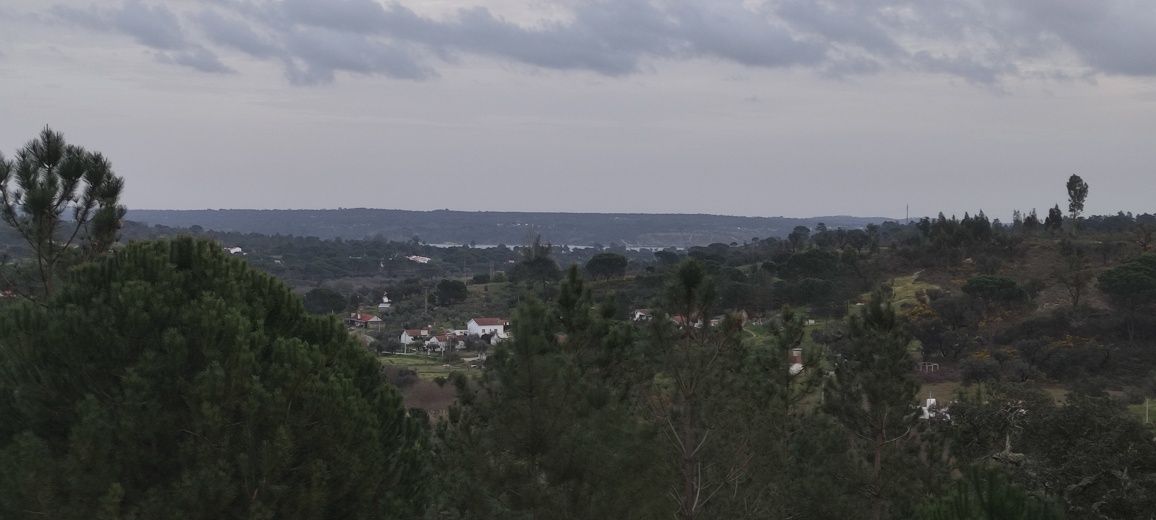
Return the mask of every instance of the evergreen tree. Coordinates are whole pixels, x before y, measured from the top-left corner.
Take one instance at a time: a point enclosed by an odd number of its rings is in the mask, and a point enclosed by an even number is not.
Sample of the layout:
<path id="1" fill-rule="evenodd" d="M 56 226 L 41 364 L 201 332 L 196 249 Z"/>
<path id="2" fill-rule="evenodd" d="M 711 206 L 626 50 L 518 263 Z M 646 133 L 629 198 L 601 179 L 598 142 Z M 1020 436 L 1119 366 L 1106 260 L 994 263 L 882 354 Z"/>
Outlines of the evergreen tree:
<path id="1" fill-rule="evenodd" d="M 593 277 L 598 278 L 605 278 L 620 277 L 624 275 L 627 267 L 628 261 L 624 256 L 616 253 L 599 253 L 590 259 L 585 266 L 586 271 Z"/>
<path id="2" fill-rule="evenodd" d="M 280 283 L 222 252 L 216 243 L 184 238 L 172 241 L 135 243 L 104 260 L 75 269 L 67 284 L 42 306 L 27 304 L 0 313 L 0 483 L 0 517 L 72 519 L 412 518 L 424 509 L 425 437 L 421 424 L 408 417 L 375 358 L 355 343 L 335 320 L 307 315 L 298 297 Z"/>
<path id="3" fill-rule="evenodd" d="M 1085 203 L 1089 190 L 1088 184 L 1079 176 L 1073 174 L 1066 183 L 1066 187 L 1069 198 L 1069 215 L 1073 223 L 1078 221 L 1083 212 Z"/>
<path id="4" fill-rule="evenodd" d="M 452 305 L 464 301 L 468 298 L 468 289 L 464 282 L 460 280 L 441 279 L 436 286 L 436 291 L 437 301 L 439 305 Z"/>
<path id="5" fill-rule="evenodd" d="M 66 143 L 62 134 L 45 128 L 37 138 L 18 151 L 14 160 L 6 160 L 0 153 L 0 216 L 31 248 L 35 264 L 34 287 L 19 291 L 27 298 L 45 297 L 53 293 L 56 287 L 55 281 L 65 268 L 108 251 L 116 239 L 126 209 L 118 203 L 124 181 L 113 174 L 110 163 L 103 155 Z M 19 290 L 22 285 L 19 280 L 5 280 L 9 285 Z"/>
<path id="6" fill-rule="evenodd" d="M 328 314 L 339 313 L 345 310 L 347 306 L 347 299 L 335 290 L 325 287 L 319 287 L 310 290 L 304 295 L 303 300 L 304 307 L 308 312 L 316 314 Z"/>
<path id="7" fill-rule="evenodd" d="M 1049 212 L 1044 222 L 1044 228 L 1048 231 L 1057 231 L 1061 229 L 1063 224 L 1063 215 L 1057 203 Z"/>
<path id="8" fill-rule="evenodd" d="M 1039 219 L 1036 209 L 1034 207 L 1024 218 L 1024 230 L 1029 233 L 1034 233 L 1042 225 Z"/>
<path id="9" fill-rule="evenodd" d="M 647 334 L 657 373 L 645 392 L 650 416 L 665 438 L 665 456 L 671 477 L 668 493 L 675 501 L 677 519 L 767 516 L 775 490 L 755 477 L 755 467 L 764 464 L 760 457 L 773 454 L 762 450 L 767 444 L 768 409 L 773 409 L 776 396 L 773 388 L 776 375 L 765 370 L 786 372 L 786 357 L 776 358 L 770 352 L 760 363 L 751 363 L 751 350 L 742 342 L 740 321 L 731 315 L 713 325 L 711 318 L 716 299 L 715 287 L 702 264 L 696 261 L 687 261 L 680 265 L 667 288 L 665 305 L 672 318 L 653 320 Z"/>
<path id="10" fill-rule="evenodd" d="M 878 520 L 884 517 L 888 500 L 898 492 L 894 489 L 899 483 L 887 477 L 887 456 L 895 451 L 895 445 L 911 439 L 917 420 L 914 398 L 919 386 L 912 374 L 912 360 L 907 348 L 911 338 L 902 326 L 892 306 L 881 291 L 876 291 L 858 315 L 851 316 L 849 323 L 850 346 L 835 361 L 834 373 L 825 390 L 823 408 L 856 437 L 867 466 L 867 482 L 864 491 L 872 502 L 871 518 Z"/>
<path id="11" fill-rule="evenodd" d="M 607 385 L 604 368 L 594 364 L 603 356 L 591 352 L 617 340 L 599 337 L 604 333 L 613 336 L 619 333 L 601 326 L 602 317 L 592 312 L 588 292 L 583 290 L 575 267 L 562 288 L 557 312 L 532 299 L 523 303 L 513 317 L 512 340 L 501 344 L 488 361 L 483 377 L 475 384 L 459 376 L 455 380 L 460 400 L 437 430 L 440 498 L 434 516 L 469 518 L 655 518 L 663 498 L 655 480 L 638 477 L 653 474 L 654 444 L 648 429 L 623 406 L 622 396 Z"/>
<path id="12" fill-rule="evenodd" d="M 1145 254 L 1119 266 L 1103 272 L 1098 276 L 1098 285 L 1101 291 L 1106 294 L 1113 306 L 1124 313 L 1130 340 L 1134 340 L 1137 321 L 1142 317 L 1144 310 L 1156 306 L 1156 255 Z"/>
<path id="13" fill-rule="evenodd" d="M 544 290 L 547 283 L 558 281 L 561 277 L 561 272 L 557 264 L 551 256 L 552 245 L 547 244 L 543 245 L 539 236 L 535 236 L 533 243 L 522 250 L 523 259 L 510 271 L 510 279 L 514 282 L 525 282 L 531 285 L 537 283 L 541 284 Z"/>

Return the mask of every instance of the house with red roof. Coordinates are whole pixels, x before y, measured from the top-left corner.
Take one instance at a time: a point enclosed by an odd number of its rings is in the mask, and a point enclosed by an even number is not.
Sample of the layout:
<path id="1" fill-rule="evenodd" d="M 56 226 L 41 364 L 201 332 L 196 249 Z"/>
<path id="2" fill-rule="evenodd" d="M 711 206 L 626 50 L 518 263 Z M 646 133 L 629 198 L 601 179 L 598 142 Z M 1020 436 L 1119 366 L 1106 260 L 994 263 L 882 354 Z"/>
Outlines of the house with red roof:
<path id="1" fill-rule="evenodd" d="M 501 318 L 481 317 L 471 319 L 467 323 L 467 334 L 473 336 L 479 336 L 496 334 L 505 337 L 506 329 L 509 324 L 508 320 Z"/>
<path id="2" fill-rule="evenodd" d="M 380 317 L 371 314 L 355 313 L 351 313 L 349 317 L 345 320 L 349 326 L 370 329 L 380 329 L 384 324 Z"/>

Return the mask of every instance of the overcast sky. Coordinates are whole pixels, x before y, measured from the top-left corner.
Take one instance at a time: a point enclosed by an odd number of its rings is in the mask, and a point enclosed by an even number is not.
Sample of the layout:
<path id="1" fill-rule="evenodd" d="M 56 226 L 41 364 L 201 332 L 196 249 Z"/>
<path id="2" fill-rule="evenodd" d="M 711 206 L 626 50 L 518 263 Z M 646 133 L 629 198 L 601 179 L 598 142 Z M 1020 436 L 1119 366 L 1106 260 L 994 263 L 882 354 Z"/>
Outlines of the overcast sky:
<path id="1" fill-rule="evenodd" d="M 3 0 L 0 4 L 0 150 L 9 156 L 46 124 L 65 133 L 70 142 L 106 153 L 125 182 L 129 208 L 379 208 L 554 211 L 696 212 L 770 216 L 857 215 L 902 216 L 908 203 L 913 215 L 981 209 L 996 216 L 1064 201 L 1066 176 L 1077 172 L 1090 183 L 1089 211 L 1156 211 L 1156 2 L 1149 0 L 605 0 L 165 0 Z"/>

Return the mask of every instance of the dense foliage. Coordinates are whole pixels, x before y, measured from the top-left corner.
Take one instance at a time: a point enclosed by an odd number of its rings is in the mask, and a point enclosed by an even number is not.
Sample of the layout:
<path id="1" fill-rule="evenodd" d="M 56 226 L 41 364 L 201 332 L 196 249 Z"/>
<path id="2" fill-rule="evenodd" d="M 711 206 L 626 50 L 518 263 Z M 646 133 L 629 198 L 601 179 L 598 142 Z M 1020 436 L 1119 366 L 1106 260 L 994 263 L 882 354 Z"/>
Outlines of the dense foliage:
<path id="1" fill-rule="evenodd" d="M 523 247 L 431 246 L 419 238 L 336 240 L 127 225 L 130 240 L 180 234 L 198 236 L 114 246 L 120 184 L 103 161 L 47 132 L 2 167 L 15 172 L 20 195 L 4 184 L 6 234 L 0 233 L 16 259 L 5 290 L 40 287 L 43 298 L 5 299 L 0 320 L 0 518 L 267 518 L 592 519 L 615 518 L 1151 519 L 1156 508 L 1156 449 L 1152 428 L 1137 420 L 1137 407 L 1156 393 L 1156 258 L 1151 255 L 1156 216 L 1082 216 L 1089 185 L 1075 174 L 1068 180 L 1068 216 L 1056 204 L 1042 221 L 1034 209 L 1004 224 L 980 213 L 846 228 L 795 224 L 775 237 L 646 252 L 621 247 L 556 248 L 536 237 Z M 476 336 L 463 341 L 465 352 L 414 345 L 379 361 L 368 351 L 395 352 L 402 326 L 450 330 L 479 315 L 513 318 L 496 347 Z M 72 199 L 81 178 L 89 183 L 73 217 L 87 245 L 74 255 L 57 228 L 63 214 L 43 201 Z M 383 320 L 348 332 L 329 313 L 378 313 Z M 921 402 L 936 384 L 963 383 L 957 395 Z M 406 363 L 442 370 L 431 382 Z M 446 394 L 439 407 L 420 392 Z M 302 297 L 265 272 L 290 280 Z M 30 235 L 30 221 L 50 224 Z"/>
<path id="2" fill-rule="evenodd" d="M 78 269 L 56 296 L 41 305 L 24 304 L 6 309 L 0 319 L 0 360 L 0 517 L 74 519 L 107 518 L 411 518 L 421 510 L 425 471 L 423 430 L 400 406 L 400 397 L 386 382 L 375 359 L 351 341 L 340 325 L 328 319 L 308 316 L 299 301 L 281 283 L 224 254 L 215 243 L 182 238 L 172 242 L 135 243 L 107 259 Z"/>

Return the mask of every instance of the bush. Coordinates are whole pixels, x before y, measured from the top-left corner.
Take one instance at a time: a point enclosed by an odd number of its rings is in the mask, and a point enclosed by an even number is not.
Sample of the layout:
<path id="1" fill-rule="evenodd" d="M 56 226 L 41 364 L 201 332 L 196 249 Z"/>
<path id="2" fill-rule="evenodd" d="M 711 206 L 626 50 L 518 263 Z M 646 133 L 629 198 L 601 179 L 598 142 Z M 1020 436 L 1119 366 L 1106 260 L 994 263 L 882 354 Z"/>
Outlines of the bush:
<path id="1" fill-rule="evenodd" d="M 1025 291 L 1017 285 L 1015 281 L 1007 278 L 995 276 L 984 275 L 969 279 L 962 288 L 963 292 L 970 296 L 991 302 L 999 302 L 1006 303 L 1022 301 L 1028 299 Z"/>
<path id="2" fill-rule="evenodd" d="M 977 352 L 960 363 L 960 369 L 963 383 L 966 385 L 982 382 L 998 381 L 1000 378 L 1001 367 L 999 362 L 990 356 L 988 352 Z"/>
<path id="3" fill-rule="evenodd" d="M 976 270 L 985 275 L 994 275 L 998 272 L 1002 265 L 1002 261 L 998 258 L 993 256 L 986 256 L 986 255 L 978 258 L 975 262 Z"/>

